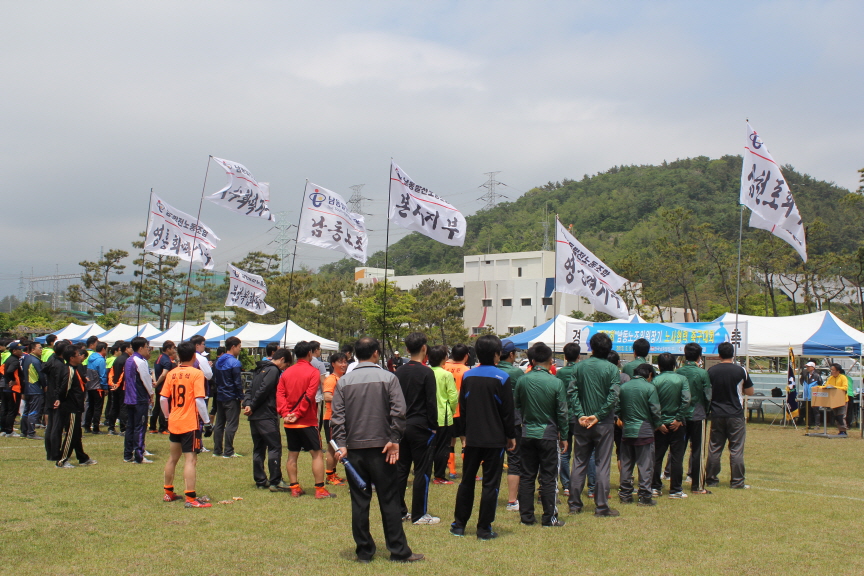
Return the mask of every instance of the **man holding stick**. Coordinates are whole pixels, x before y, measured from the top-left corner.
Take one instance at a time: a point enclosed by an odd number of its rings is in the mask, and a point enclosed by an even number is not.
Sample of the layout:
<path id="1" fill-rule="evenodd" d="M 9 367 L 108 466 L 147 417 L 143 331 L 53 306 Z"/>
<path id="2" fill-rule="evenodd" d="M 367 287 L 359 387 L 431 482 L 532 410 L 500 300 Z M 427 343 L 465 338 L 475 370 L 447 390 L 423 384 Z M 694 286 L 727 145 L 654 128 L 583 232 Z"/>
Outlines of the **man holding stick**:
<path id="1" fill-rule="evenodd" d="M 370 532 L 369 513 L 373 483 L 376 487 L 385 538 L 391 561 L 412 562 L 423 560 L 424 555 L 413 553 L 408 545 L 402 525 L 400 495 L 397 489 L 397 463 L 399 459 L 399 446 L 406 427 L 406 406 L 400 384 L 395 375 L 379 367 L 381 351 L 379 341 L 370 337 L 363 337 L 356 343 L 355 352 L 358 362 L 354 370 L 339 380 L 333 393 L 331 424 L 331 437 L 339 448 L 335 454 L 338 461 L 349 455 L 356 471 L 368 484 L 361 489 L 352 475 L 348 474 L 352 511 L 352 528 L 358 563 L 369 563 L 375 555 L 376 546 Z"/>

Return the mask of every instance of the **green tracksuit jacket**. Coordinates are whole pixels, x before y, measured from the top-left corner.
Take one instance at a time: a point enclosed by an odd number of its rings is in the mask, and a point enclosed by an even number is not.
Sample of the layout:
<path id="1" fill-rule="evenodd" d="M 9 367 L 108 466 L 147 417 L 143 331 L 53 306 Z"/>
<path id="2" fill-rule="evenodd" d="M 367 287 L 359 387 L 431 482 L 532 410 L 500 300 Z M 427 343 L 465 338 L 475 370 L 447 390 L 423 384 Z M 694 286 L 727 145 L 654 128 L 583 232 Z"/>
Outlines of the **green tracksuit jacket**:
<path id="1" fill-rule="evenodd" d="M 605 359 L 592 356 L 587 359 L 576 364 L 572 380 L 567 390 L 568 396 L 571 420 L 577 420 L 582 417 L 594 415 L 601 423 L 615 411 L 620 389 L 620 374 L 617 367 Z"/>
<path id="2" fill-rule="evenodd" d="M 517 381 L 514 391 L 515 408 L 520 412 L 523 424 L 523 437 L 536 439 L 559 440 L 559 434 L 566 436 L 569 426 L 569 420 L 566 391 L 562 381 L 550 374 L 545 368 L 535 367 L 532 371 L 524 375 Z"/>
<path id="3" fill-rule="evenodd" d="M 667 370 L 653 379 L 652 383 L 656 389 L 661 408 L 662 424 L 670 424 L 676 420 L 684 424 L 689 408 L 691 399 L 689 389 L 689 383 L 686 377 Z"/>
<path id="4" fill-rule="evenodd" d="M 635 376 L 620 386 L 620 402 L 618 414 L 624 424 L 623 433 L 623 438 L 638 438 L 653 437 L 655 429 L 661 425 L 661 408 L 655 386 L 640 376 Z"/>

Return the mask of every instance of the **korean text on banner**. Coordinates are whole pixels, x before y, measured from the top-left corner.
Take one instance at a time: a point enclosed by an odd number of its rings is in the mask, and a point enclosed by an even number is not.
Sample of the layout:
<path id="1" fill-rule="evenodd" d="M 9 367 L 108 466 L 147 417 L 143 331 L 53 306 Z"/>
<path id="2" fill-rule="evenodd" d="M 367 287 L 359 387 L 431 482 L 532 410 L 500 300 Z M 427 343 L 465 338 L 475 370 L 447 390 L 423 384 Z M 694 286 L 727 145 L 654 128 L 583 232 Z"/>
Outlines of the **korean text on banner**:
<path id="1" fill-rule="evenodd" d="M 597 332 L 606 333 L 612 341 L 614 350 L 622 354 L 632 352 L 633 343 L 638 339 L 643 338 L 649 341 L 651 354 L 670 353 L 682 356 L 686 344 L 692 342 L 700 344 L 705 355 L 716 355 L 719 344 L 730 341 L 736 348 L 736 355 L 746 355 L 748 348 L 748 337 L 747 322 L 741 321 L 736 328 L 733 317 L 733 321 L 719 321 L 703 323 L 668 323 L 664 324 L 650 323 L 631 324 L 625 323 L 596 323 L 579 327 L 580 335 L 572 339 L 580 343 L 590 352 L 590 337 Z"/>
<path id="2" fill-rule="evenodd" d="M 172 207 L 154 194 L 148 228 L 144 246 L 146 251 L 158 254 L 177 257 L 183 260 L 200 262 L 205 269 L 212 269 L 215 263 L 211 255 L 220 239 L 205 225 L 191 216 Z"/>
<path id="3" fill-rule="evenodd" d="M 271 214 L 269 206 L 269 184 L 264 182 L 258 182 L 251 173 L 244 165 L 231 161 L 213 157 L 213 160 L 225 169 L 228 180 L 227 185 L 217 192 L 207 197 L 207 199 L 219 205 L 243 215 L 275 221 L 275 217 Z"/>
<path id="4" fill-rule="evenodd" d="M 404 228 L 421 233 L 442 243 L 453 246 L 463 246 L 465 238 L 466 222 L 459 210 L 426 188 L 415 183 L 395 162 L 391 162 L 391 182 L 392 192 L 390 196 L 389 219 Z"/>
<path id="5" fill-rule="evenodd" d="M 263 315 L 275 310 L 264 302 L 267 292 L 266 284 L 261 276 L 246 272 L 229 264 L 229 273 L 230 283 L 229 290 L 225 305 L 240 307 L 256 314 Z"/>
<path id="6" fill-rule="evenodd" d="M 629 312 L 626 304 L 615 292 L 628 281 L 613 271 L 575 239 L 564 227 L 561 222 L 556 220 L 557 227 L 556 240 L 556 291 L 583 296 L 588 299 L 595 309 L 618 318 L 628 318 Z"/>
<path id="7" fill-rule="evenodd" d="M 327 189 L 308 182 L 305 190 L 306 198 L 300 220 L 298 241 L 324 248 L 341 251 L 362 263 L 366 263 L 368 239 L 363 216 L 349 212 L 347 204 L 341 196 Z"/>
<path id="8" fill-rule="evenodd" d="M 787 183 L 778 166 L 762 140 L 748 122 L 747 127 L 748 132 L 744 155 L 741 180 L 740 202 L 751 210 L 750 226 L 768 231 L 790 244 L 799 254 L 807 262 L 806 244 L 802 219 Z"/>

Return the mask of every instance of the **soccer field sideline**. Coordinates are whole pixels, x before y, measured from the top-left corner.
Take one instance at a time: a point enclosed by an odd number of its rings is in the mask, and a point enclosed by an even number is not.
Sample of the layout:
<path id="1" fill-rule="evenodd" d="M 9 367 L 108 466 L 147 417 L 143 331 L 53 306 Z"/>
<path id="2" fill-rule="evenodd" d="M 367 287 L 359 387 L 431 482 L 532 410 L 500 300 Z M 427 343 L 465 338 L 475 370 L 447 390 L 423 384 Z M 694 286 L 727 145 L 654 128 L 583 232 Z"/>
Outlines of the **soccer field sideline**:
<path id="1" fill-rule="evenodd" d="M 351 563 L 350 500 L 346 486 L 332 489 L 339 497 L 325 502 L 256 490 L 251 475 L 249 426 L 241 425 L 236 443 L 243 458 L 223 459 L 201 454 L 199 466 L 199 493 L 208 494 L 215 503 L 213 509 L 191 510 L 161 502 L 162 473 L 167 452 L 167 436 L 147 435 L 148 446 L 156 455 L 154 464 L 139 465 L 122 463 L 122 437 L 84 435 L 84 449 L 100 463 L 95 467 L 61 471 L 45 460 L 41 442 L 0 438 L 0 466 L 5 488 L 0 497 L 5 537 L 0 546 L 4 574 L 37 567 L 44 574 L 99 574 L 112 571 L 133 574 L 300 574 L 333 572 L 398 574 L 467 571 L 478 574 L 571 572 L 598 574 L 681 572 L 691 574 L 788 573 L 790 559 L 781 560 L 793 546 L 797 573 L 821 573 L 835 558 L 843 558 L 841 573 L 861 572 L 864 562 L 855 551 L 863 543 L 858 494 L 864 494 L 864 467 L 859 454 L 864 445 L 859 438 L 836 440 L 803 437 L 803 432 L 760 424 L 749 425 L 746 458 L 752 490 L 734 491 L 722 485 L 712 495 L 677 501 L 661 498 L 654 510 L 616 504 L 617 470 L 612 471 L 612 505 L 621 511 L 620 519 L 594 519 L 590 503 L 580 516 L 564 516 L 568 526 L 556 529 L 520 526 L 518 515 L 503 510 L 507 486 L 503 483 L 495 527 L 502 537 L 493 542 L 454 538 L 448 534 L 457 485 L 430 487 L 430 512 L 443 518 L 440 526 L 405 526 L 411 548 L 428 556 L 423 566 L 395 566 L 386 561 L 378 516 L 373 503 L 372 530 L 380 548 L 375 562 L 366 567 Z M 311 487 L 310 458 L 300 455 L 301 483 Z M 726 460 L 721 478 L 729 478 Z"/>

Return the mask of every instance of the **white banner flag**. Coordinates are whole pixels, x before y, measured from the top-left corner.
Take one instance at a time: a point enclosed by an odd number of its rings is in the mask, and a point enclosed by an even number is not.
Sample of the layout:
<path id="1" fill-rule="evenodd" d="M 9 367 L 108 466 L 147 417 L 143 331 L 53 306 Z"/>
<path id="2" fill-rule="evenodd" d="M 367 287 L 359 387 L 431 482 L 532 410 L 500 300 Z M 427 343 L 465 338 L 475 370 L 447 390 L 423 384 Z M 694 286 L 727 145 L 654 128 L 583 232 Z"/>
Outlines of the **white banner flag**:
<path id="1" fill-rule="evenodd" d="M 269 202 L 269 184 L 264 182 L 257 182 L 253 175 L 244 165 L 231 161 L 213 157 L 214 161 L 224 168 L 228 177 L 228 184 L 222 189 L 206 198 L 219 205 L 243 215 L 275 221 L 275 217 L 270 213 Z"/>
<path id="2" fill-rule="evenodd" d="M 366 263 L 368 240 L 363 215 L 349 212 L 347 204 L 341 196 L 325 188 L 307 182 L 305 193 L 306 197 L 300 220 L 298 241 L 324 248 L 342 251 L 362 263 Z"/>
<path id="3" fill-rule="evenodd" d="M 276 310 L 264 302 L 267 292 L 266 284 L 261 276 L 246 272 L 229 264 L 229 273 L 230 283 L 229 290 L 225 305 L 240 307 L 259 315 L 263 315 Z"/>
<path id="4" fill-rule="evenodd" d="M 766 230 L 777 236 L 793 246 L 805 262 L 807 261 L 806 246 L 802 220 L 790 190 L 779 168 L 764 143 L 751 126 L 747 122 L 747 141 L 744 154 L 741 181 L 740 202 L 751 210 L 750 226 Z"/>
<path id="5" fill-rule="evenodd" d="M 183 260 L 201 262 L 204 269 L 213 269 L 214 261 L 210 252 L 215 249 L 220 239 L 205 225 L 191 216 L 172 207 L 154 194 L 152 200 L 152 205 L 148 228 L 144 246 L 145 250 L 158 254 L 177 257 Z"/>
<path id="6" fill-rule="evenodd" d="M 618 318 L 626 318 L 630 315 L 626 304 L 615 292 L 628 281 L 618 275 L 597 258 L 567 231 L 556 218 L 557 229 L 556 240 L 556 291 L 583 296 L 588 299 L 595 309 Z"/>
<path id="7" fill-rule="evenodd" d="M 426 188 L 415 184 L 401 168 L 391 161 L 391 188 L 389 212 L 389 219 L 407 229 L 421 233 L 442 243 L 454 246 L 463 246 L 465 238 L 466 222 L 459 210 Z"/>

